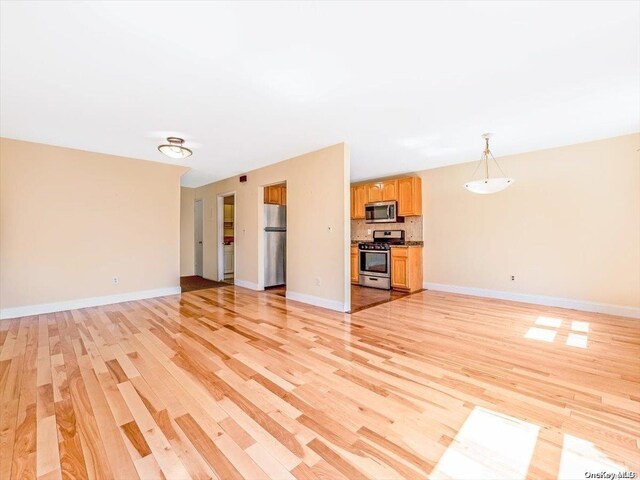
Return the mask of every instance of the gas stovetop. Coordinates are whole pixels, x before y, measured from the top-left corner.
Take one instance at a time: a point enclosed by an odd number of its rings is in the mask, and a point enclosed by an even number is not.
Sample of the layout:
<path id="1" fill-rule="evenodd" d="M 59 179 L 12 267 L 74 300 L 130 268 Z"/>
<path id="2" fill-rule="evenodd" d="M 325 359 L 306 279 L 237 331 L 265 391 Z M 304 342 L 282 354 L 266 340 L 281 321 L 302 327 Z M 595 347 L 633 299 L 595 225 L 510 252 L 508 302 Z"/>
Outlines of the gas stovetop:
<path id="1" fill-rule="evenodd" d="M 392 245 L 404 245 L 404 230 L 375 230 L 373 233 L 373 242 L 363 242 L 359 243 L 359 250 L 389 250 Z"/>
<path id="2" fill-rule="evenodd" d="M 358 244 L 360 250 L 389 250 L 391 246 L 396 245 L 404 245 L 404 242 L 363 242 Z"/>

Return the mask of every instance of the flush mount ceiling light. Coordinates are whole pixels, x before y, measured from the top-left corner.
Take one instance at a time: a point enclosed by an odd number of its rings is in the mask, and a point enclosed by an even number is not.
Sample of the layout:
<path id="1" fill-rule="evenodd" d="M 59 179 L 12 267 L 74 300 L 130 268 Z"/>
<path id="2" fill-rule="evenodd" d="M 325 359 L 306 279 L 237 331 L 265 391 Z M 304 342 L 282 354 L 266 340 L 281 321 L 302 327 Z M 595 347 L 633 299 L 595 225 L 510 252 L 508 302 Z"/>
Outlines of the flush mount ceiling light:
<path id="1" fill-rule="evenodd" d="M 476 173 L 480 167 L 484 164 L 484 169 L 485 175 L 483 179 L 469 181 L 464 185 L 466 189 L 474 193 L 481 194 L 489 194 L 498 192 L 503 190 L 515 182 L 512 178 L 507 177 L 494 157 L 489 148 L 489 140 L 493 134 L 486 133 L 481 136 L 485 139 L 485 149 L 479 162 L 471 178 L 475 178 Z M 493 160 L 502 176 L 498 177 L 490 178 L 489 171 L 489 160 Z"/>
<path id="2" fill-rule="evenodd" d="M 162 153 L 169 157 L 179 159 L 185 158 L 192 155 L 192 151 L 189 149 L 183 146 L 184 140 L 180 138 L 176 137 L 167 137 L 168 144 L 163 144 L 158 146 L 158 150 Z"/>

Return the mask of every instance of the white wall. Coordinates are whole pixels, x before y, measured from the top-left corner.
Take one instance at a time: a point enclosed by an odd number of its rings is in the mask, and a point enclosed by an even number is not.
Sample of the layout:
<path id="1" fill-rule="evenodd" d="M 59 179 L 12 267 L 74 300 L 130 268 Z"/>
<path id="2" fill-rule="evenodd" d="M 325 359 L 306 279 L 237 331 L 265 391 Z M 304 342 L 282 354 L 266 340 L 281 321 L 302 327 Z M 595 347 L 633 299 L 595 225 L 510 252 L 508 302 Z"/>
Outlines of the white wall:
<path id="1" fill-rule="evenodd" d="M 516 294 L 508 298 L 533 300 L 545 296 L 547 303 L 557 298 L 577 301 L 563 305 L 629 315 L 640 313 L 640 152 L 640 133 L 614 138 L 503 157 L 499 161 L 504 170 L 515 179 L 515 184 L 503 192 L 484 196 L 471 193 L 462 188 L 473 172 L 476 162 L 444 167 L 420 172 L 423 184 L 424 242 L 424 280 L 429 284 L 463 287 Z"/>
<path id="2" fill-rule="evenodd" d="M 187 170 L 183 167 L 2 138 L 0 147 L 0 317 L 17 316 L 66 309 L 98 302 L 112 303 L 142 296 L 179 293 L 180 249 L 180 176 Z M 118 284 L 113 283 L 113 276 L 118 276 Z"/>
<path id="3" fill-rule="evenodd" d="M 338 144 L 246 173 L 249 181 L 241 184 L 237 176 L 195 189 L 195 199 L 204 199 L 204 278 L 217 279 L 217 238 L 217 198 L 219 194 L 235 192 L 236 222 L 235 226 L 236 268 L 234 275 L 236 285 L 260 290 L 263 286 L 264 259 L 263 248 L 263 186 L 287 182 L 287 297 L 341 311 L 350 309 L 349 253 L 350 235 L 349 210 L 350 192 L 349 188 L 350 156 L 346 144 Z"/>

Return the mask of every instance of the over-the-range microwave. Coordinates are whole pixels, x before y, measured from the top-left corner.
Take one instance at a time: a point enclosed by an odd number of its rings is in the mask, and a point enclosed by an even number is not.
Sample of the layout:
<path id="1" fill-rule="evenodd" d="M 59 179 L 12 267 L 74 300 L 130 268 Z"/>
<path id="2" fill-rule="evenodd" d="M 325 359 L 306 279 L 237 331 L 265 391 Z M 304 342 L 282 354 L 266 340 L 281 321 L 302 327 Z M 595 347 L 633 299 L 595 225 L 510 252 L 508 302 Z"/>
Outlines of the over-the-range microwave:
<path id="1" fill-rule="evenodd" d="M 365 203 L 365 223 L 399 223 L 404 221 L 404 218 L 397 215 L 397 201 L 387 201 L 383 202 Z"/>

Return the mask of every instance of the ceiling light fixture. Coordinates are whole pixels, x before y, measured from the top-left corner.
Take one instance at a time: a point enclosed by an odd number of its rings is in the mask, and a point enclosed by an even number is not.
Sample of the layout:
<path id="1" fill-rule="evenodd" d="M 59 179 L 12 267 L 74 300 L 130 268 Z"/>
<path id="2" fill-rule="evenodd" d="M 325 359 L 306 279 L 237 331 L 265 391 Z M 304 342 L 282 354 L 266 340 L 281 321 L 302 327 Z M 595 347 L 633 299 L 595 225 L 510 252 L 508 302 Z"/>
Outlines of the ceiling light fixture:
<path id="1" fill-rule="evenodd" d="M 165 155 L 172 158 L 179 159 L 188 157 L 193 154 L 191 150 L 183 146 L 184 140 L 180 138 L 176 137 L 167 137 L 168 144 L 163 144 L 158 146 L 158 150 Z"/>
<path id="2" fill-rule="evenodd" d="M 494 157 L 489 148 L 489 140 L 493 134 L 486 133 L 481 136 L 485 139 L 485 149 L 479 162 L 472 176 L 472 180 L 479 168 L 480 168 L 484 162 L 485 179 L 473 180 L 464 185 L 466 189 L 474 193 L 483 194 L 489 194 L 498 192 L 503 190 L 514 183 L 514 179 L 507 177 Z M 490 178 L 489 173 L 489 162 L 490 158 L 495 163 L 503 177 L 498 177 Z"/>

